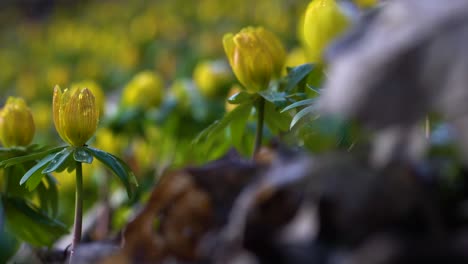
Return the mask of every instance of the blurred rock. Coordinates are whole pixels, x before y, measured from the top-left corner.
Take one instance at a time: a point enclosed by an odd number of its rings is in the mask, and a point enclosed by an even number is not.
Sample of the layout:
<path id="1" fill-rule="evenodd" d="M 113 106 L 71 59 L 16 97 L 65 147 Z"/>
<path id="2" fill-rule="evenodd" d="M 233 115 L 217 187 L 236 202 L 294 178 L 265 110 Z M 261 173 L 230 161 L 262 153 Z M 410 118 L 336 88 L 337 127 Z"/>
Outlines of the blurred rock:
<path id="1" fill-rule="evenodd" d="M 381 131 L 399 131 L 395 126 L 411 132 L 428 113 L 437 113 L 456 125 L 463 150 L 468 151 L 468 105 L 464 102 L 468 101 L 468 51 L 465 46 L 468 41 L 468 0 L 454 0 L 446 3 L 436 0 L 415 1 L 409 0 L 394 0 L 385 2 L 380 8 L 364 17 L 354 30 L 335 45 L 329 52 L 330 67 L 328 76 L 329 80 L 324 90 L 320 104 L 323 112 L 337 114 L 349 118 L 358 119 L 368 127 Z M 400 151 L 389 154 L 385 159 L 389 160 L 404 153 Z M 411 133 L 404 133 L 394 144 L 405 142 L 404 136 Z M 414 141 L 407 143 L 407 150 L 417 148 L 412 145 Z"/>

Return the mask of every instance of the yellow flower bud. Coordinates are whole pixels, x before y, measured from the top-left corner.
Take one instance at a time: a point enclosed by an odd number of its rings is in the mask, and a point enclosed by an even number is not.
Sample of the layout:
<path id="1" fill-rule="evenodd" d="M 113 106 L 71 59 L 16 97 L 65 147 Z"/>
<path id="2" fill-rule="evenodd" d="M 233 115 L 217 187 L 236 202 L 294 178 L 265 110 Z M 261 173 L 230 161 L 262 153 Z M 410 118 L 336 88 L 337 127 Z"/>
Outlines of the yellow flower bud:
<path id="1" fill-rule="evenodd" d="M 96 104 L 94 96 L 90 90 L 86 88 L 80 88 L 76 87 L 71 89 L 66 89 L 62 92 L 59 86 L 54 87 L 53 102 L 53 118 L 56 129 L 61 138 L 72 146 L 83 146 L 93 135 L 96 131 L 99 119 L 99 110 Z"/>
<path id="2" fill-rule="evenodd" d="M 193 79 L 201 94 L 207 97 L 214 97 L 223 93 L 223 89 L 229 82 L 231 78 L 231 72 L 230 74 L 229 66 L 221 61 L 202 61 L 196 65 L 193 75 Z"/>
<path id="3" fill-rule="evenodd" d="M 124 106 L 137 107 L 141 107 L 146 109 L 159 106 L 162 100 L 163 84 L 162 78 L 158 75 L 150 71 L 143 71 L 134 76 L 132 80 L 125 86 L 122 97 L 122 102 Z"/>
<path id="4" fill-rule="evenodd" d="M 307 50 L 307 54 L 312 62 L 321 62 L 324 51 L 330 43 L 332 41 L 338 36 L 346 30 L 351 21 L 348 18 L 340 9 L 335 0 L 314 0 L 308 5 L 304 19 L 304 35 L 303 35 Z"/>
<path id="5" fill-rule="evenodd" d="M 3 109 L 0 110 L 0 140 L 5 147 L 26 146 L 30 144 L 34 136 L 35 130 L 35 126 L 31 112 L 22 98 L 9 97 Z"/>
<path id="6" fill-rule="evenodd" d="M 105 102 L 105 98 L 104 93 L 101 87 L 95 82 L 91 80 L 86 80 L 80 82 L 74 83 L 71 85 L 71 89 L 78 88 L 88 88 L 94 96 L 95 98 L 96 105 L 98 106 L 101 117 L 104 113 Z"/>
<path id="7" fill-rule="evenodd" d="M 247 91 L 253 93 L 265 90 L 272 79 L 280 75 L 285 59 L 285 51 L 279 39 L 272 33 L 261 27 L 254 28 L 248 27 L 243 29 L 238 33 L 234 35 L 230 33 L 223 36 L 223 43 L 225 51 L 233 71 L 239 81 Z"/>

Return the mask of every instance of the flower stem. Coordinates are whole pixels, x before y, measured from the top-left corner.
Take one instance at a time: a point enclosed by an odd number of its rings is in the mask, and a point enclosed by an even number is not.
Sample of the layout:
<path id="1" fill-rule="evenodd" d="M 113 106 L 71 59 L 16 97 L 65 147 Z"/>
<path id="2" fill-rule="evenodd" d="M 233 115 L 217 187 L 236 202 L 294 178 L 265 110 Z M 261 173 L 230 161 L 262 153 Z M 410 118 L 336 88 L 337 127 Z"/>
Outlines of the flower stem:
<path id="1" fill-rule="evenodd" d="M 256 108 L 257 108 L 257 121 L 256 136 L 255 141 L 254 150 L 252 158 L 254 158 L 260 149 L 262 142 L 263 130 L 264 116 L 265 100 L 263 97 L 259 97 Z"/>
<path id="2" fill-rule="evenodd" d="M 70 258 L 70 263 L 72 263 L 76 247 L 81 240 L 82 226 L 82 217 L 83 195 L 83 186 L 82 167 L 82 163 L 77 161 L 76 164 L 76 181 L 75 204 L 75 216 L 74 220 L 73 239 L 71 247 Z"/>

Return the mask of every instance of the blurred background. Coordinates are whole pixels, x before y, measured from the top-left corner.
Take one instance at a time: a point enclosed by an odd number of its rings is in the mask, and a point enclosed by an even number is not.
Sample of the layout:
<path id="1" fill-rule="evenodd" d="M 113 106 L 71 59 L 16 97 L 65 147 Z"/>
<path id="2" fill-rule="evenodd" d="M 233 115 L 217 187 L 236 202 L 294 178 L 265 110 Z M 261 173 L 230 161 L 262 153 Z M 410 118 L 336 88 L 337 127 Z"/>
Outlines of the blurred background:
<path id="1" fill-rule="evenodd" d="M 107 94 L 117 91 L 125 85 L 134 74 L 142 70 L 149 70 L 157 72 L 162 75 L 166 88 L 178 78 L 190 78 L 198 61 L 203 60 L 225 59 L 222 47 L 222 35 L 228 32 L 236 32 L 247 25 L 261 25 L 277 34 L 288 48 L 292 48 L 297 45 L 296 32 L 297 21 L 309 1 L 302 0 L 278 1 L 249 1 L 243 0 L 232 2 L 218 0 L 188 1 L 177 0 L 173 1 L 93 1 L 39 0 L 37 1 L 1 1 L 0 6 L 0 93 L 2 103 L 8 95 L 21 96 L 30 101 L 49 101 L 52 89 L 55 84 L 66 87 L 71 83 L 84 80 L 92 80 L 98 83 Z"/>
<path id="2" fill-rule="evenodd" d="M 125 206 L 119 206 L 112 219 L 112 230 L 118 230 L 126 222 L 131 211 L 131 204 L 145 198 L 160 174 L 166 169 L 205 162 L 220 156 L 234 145 L 243 154 L 251 154 L 255 125 L 249 125 L 243 138 L 228 133 L 226 137 L 195 148 L 190 143 L 198 133 L 234 106 L 226 104 L 226 97 L 240 90 L 224 54 L 222 36 L 229 32 L 235 33 L 245 26 L 263 26 L 277 35 L 290 53 L 288 61 L 290 67 L 306 62 L 298 38 L 298 24 L 309 0 L 240 0 L 236 1 L 214 0 L 188 1 L 184 0 L 134 1 L 84 1 L 56 0 L 18 1 L 0 1 L 0 108 L 10 96 L 23 97 L 32 111 L 36 128 L 33 144 L 52 146 L 63 145 L 55 130 L 52 119 L 52 95 L 54 86 L 58 85 L 63 89 L 76 85 L 90 88 L 101 106 L 101 119 L 97 134 L 90 144 L 125 159 L 135 173 L 140 183 L 139 195 Z M 97 201 L 108 200 L 110 192 L 119 205 L 127 198 L 117 179 L 109 180 L 111 174 L 96 163 L 84 166 L 86 209 L 93 207 Z M 74 175 L 65 172 L 54 175 L 58 183 L 60 207 L 57 218 L 70 227 L 73 219 Z M 39 204 L 37 194 L 31 194 L 33 203 Z M 8 243 L 14 250 L 18 244 Z"/>

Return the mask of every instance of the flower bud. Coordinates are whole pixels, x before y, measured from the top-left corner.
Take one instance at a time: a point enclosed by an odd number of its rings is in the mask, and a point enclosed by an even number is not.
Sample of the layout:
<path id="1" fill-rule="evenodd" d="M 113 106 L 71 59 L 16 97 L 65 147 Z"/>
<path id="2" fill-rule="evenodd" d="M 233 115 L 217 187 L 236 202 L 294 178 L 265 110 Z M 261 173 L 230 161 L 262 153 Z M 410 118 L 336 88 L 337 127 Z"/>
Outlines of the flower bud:
<path id="1" fill-rule="evenodd" d="M 229 67 L 226 62 L 220 61 L 202 61 L 196 65 L 194 70 L 193 77 L 195 83 L 201 94 L 209 98 L 214 97 L 221 94 L 227 90 L 224 89 L 231 80 L 231 73 Z"/>
<path id="2" fill-rule="evenodd" d="M 86 80 L 80 82 L 74 83 L 71 85 L 71 89 L 74 89 L 75 87 L 80 88 L 88 88 L 91 92 L 95 98 L 96 105 L 98 106 L 99 112 L 101 116 L 104 114 L 105 106 L 105 98 L 104 93 L 101 87 L 95 82 L 91 80 Z"/>
<path id="3" fill-rule="evenodd" d="M 279 77 L 285 60 L 285 51 L 279 39 L 272 33 L 261 27 L 254 28 L 248 27 L 243 29 L 238 33 L 234 35 L 230 33 L 223 36 L 223 42 L 224 48 L 232 69 L 237 78 L 247 91 L 253 93 L 267 89 L 270 81 L 274 78 Z"/>
<path id="4" fill-rule="evenodd" d="M 35 130 L 35 126 L 31 112 L 22 98 L 9 97 L 4 107 L 0 111 L 0 140 L 5 147 L 26 146 L 30 144 L 34 136 Z"/>
<path id="5" fill-rule="evenodd" d="M 350 23 L 348 18 L 340 9 L 335 0 L 313 0 L 308 6 L 304 18 L 303 35 L 309 58 L 312 62 L 321 62 L 324 51 L 330 43 L 338 36 L 345 31 Z"/>
<path id="6" fill-rule="evenodd" d="M 163 82 L 160 76 L 150 71 L 143 71 L 134 76 L 132 80 L 125 86 L 122 97 L 122 102 L 124 106 L 136 107 L 140 107 L 146 109 L 159 106 L 162 100 Z"/>
<path id="7" fill-rule="evenodd" d="M 99 110 L 96 104 L 94 96 L 90 90 L 86 88 L 81 88 L 75 87 L 70 89 L 66 89 L 62 92 L 59 86 L 54 87 L 53 104 L 53 118 L 56 129 L 61 138 L 72 146 L 83 146 L 93 135 L 96 131 L 99 119 Z"/>

